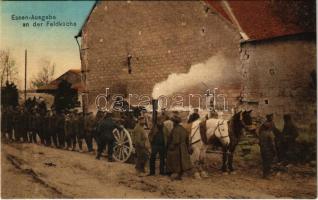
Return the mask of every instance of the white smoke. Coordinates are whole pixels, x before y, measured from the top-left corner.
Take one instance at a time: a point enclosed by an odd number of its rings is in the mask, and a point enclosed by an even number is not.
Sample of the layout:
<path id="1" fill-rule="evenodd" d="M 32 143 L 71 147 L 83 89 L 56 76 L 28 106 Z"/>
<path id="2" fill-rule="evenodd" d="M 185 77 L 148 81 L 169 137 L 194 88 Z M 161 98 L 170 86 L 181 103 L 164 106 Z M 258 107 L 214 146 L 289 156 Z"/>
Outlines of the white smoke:
<path id="1" fill-rule="evenodd" d="M 227 85 L 235 84 L 239 83 L 240 78 L 238 73 L 234 62 L 230 62 L 223 54 L 217 54 L 206 61 L 198 64 L 192 65 L 188 73 L 176 73 L 170 74 L 166 80 L 156 84 L 153 89 L 152 97 L 156 99 L 162 95 L 168 96 L 194 86 L 204 83 L 210 86 L 212 85 L 216 87 Z"/>

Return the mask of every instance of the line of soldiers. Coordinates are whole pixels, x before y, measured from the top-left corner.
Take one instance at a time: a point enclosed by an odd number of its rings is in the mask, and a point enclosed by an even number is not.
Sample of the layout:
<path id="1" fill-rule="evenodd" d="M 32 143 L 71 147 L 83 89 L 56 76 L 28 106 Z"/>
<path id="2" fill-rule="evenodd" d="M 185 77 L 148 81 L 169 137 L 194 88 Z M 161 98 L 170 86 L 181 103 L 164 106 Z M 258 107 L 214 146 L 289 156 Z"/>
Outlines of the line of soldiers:
<path id="1" fill-rule="evenodd" d="M 112 117 L 112 113 L 100 111 L 97 112 L 95 118 L 91 112 L 84 114 L 75 109 L 65 111 L 57 112 L 53 109 L 51 110 L 41 109 L 37 106 L 33 107 L 21 106 L 16 108 L 8 107 L 3 107 L 1 114 L 1 131 L 3 140 L 7 139 L 11 142 L 26 143 L 39 143 L 46 146 L 52 146 L 63 149 L 75 151 L 78 147 L 79 152 L 83 152 L 83 144 L 85 141 L 88 152 L 94 152 L 93 143 L 94 139 L 97 145 L 97 154 L 96 159 L 100 159 L 102 153 L 106 148 L 107 145 L 108 160 L 112 162 L 113 160 L 112 156 L 115 139 L 112 131 L 116 128 L 119 130 L 123 129 L 118 125 L 116 124 Z"/>
<path id="2" fill-rule="evenodd" d="M 35 143 L 39 142 L 44 145 L 49 146 L 53 145 L 57 148 L 64 148 L 70 150 L 76 150 L 76 146 L 78 143 L 79 150 L 83 151 L 83 141 L 85 141 L 89 152 L 93 151 L 93 143 L 95 120 L 92 113 L 84 114 L 79 112 L 75 109 L 71 111 L 63 111 L 58 113 L 54 109 L 48 110 L 33 108 L 29 110 L 24 106 L 21 106 L 16 108 L 8 107 L 2 108 L 1 117 L 1 126 L 2 138 L 10 141 Z M 40 141 L 37 141 L 39 137 Z"/>

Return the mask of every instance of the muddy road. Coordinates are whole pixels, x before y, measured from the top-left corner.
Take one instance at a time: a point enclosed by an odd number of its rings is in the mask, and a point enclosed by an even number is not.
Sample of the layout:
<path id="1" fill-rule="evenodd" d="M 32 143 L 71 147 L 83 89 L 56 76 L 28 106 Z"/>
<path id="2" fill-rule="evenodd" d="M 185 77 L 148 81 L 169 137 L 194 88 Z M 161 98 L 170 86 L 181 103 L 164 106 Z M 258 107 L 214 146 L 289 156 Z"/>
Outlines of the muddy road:
<path id="1" fill-rule="evenodd" d="M 211 168 L 209 177 L 202 179 L 195 179 L 191 177 L 186 177 L 181 181 L 173 181 L 168 177 L 164 176 L 144 177 L 137 177 L 133 164 L 115 163 L 108 163 L 106 159 L 96 160 L 94 154 L 74 152 L 63 150 L 32 144 L 2 144 L 1 150 L 1 194 L 2 198 L 110 198 L 273 198 L 277 197 L 292 198 L 312 198 L 316 197 L 316 179 L 315 172 L 311 171 L 305 166 L 295 167 L 297 170 L 291 173 L 280 173 L 276 175 L 270 180 L 261 179 L 260 169 L 258 167 L 247 170 L 243 167 L 238 169 L 236 174 L 223 175 L 217 168 Z"/>

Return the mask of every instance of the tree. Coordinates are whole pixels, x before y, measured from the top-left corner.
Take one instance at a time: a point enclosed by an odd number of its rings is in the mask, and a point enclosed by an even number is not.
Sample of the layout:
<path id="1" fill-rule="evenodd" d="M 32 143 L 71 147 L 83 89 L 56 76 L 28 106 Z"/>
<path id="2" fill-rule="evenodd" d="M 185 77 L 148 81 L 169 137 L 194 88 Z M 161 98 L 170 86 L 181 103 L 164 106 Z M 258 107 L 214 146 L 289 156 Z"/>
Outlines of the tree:
<path id="1" fill-rule="evenodd" d="M 1 87 L 1 105 L 5 107 L 9 106 L 13 106 L 14 107 L 18 106 L 18 102 L 19 98 L 18 90 L 16 86 L 13 82 L 11 83 L 10 84 L 7 80 L 6 83 L 4 87 Z"/>
<path id="2" fill-rule="evenodd" d="M 58 112 L 60 112 L 62 110 L 67 110 L 75 107 L 79 104 L 78 99 L 78 94 L 77 90 L 72 88 L 72 84 L 65 80 L 63 80 L 58 84 L 58 88 L 55 94 L 54 95 L 54 103 L 53 105 L 57 111 Z"/>
<path id="3" fill-rule="evenodd" d="M 6 81 L 16 82 L 17 80 L 18 71 L 16 66 L 15 64 L 15 60 L 13 59 L 11 54 L 9 50 L 0 50 L 0 81 L 1 87 L 3 86 Z"/>
<path id="4" fill-rule="evenodd" d="M 46 59 L 42 59 L 40 62 L 40 64 L 42 67 L 38 74 L 31 80 L 31 87 L 40 88 L 38 87 L 44 86 L 50 83 L 53 79 L 55 72 L 55 67 L 56 65 L 50 61 Z"/>

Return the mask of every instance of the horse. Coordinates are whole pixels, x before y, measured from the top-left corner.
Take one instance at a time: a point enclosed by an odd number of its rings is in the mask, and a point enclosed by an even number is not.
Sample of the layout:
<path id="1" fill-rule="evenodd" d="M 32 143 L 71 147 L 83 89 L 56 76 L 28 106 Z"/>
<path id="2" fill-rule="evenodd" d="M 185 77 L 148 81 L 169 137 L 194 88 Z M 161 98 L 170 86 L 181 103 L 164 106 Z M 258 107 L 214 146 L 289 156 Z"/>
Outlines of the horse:
<path id="1" fill-rule="evenodd" d="M 237 145 L 239 141 L 244 129 L 248 128 L 248 126 L 252 124 L 252 119 L 250 115 L 251 111 L 241 111 L 233 115 L 230 120 L 218 119 L 210 119 L 202 121 L 199 119 L 193 122 L 191 126 L 190 137 L 190 143 L 192 151 L 191 159 L 200 172 L 201 176 L 206 177 L 206 172 L 202 169 L 206 155 L 207 148 L 211 145 L 211 142 L 215 144 L 219 144 L 222 148 L 222 166 L 221 170 L 224 172 L 228 171 L 233 172 L 234 170 L 232 163 L 233 163 L 233 156 Z"/>

